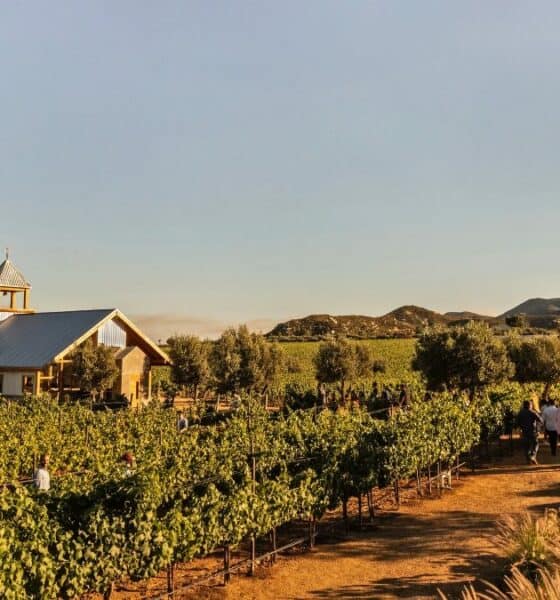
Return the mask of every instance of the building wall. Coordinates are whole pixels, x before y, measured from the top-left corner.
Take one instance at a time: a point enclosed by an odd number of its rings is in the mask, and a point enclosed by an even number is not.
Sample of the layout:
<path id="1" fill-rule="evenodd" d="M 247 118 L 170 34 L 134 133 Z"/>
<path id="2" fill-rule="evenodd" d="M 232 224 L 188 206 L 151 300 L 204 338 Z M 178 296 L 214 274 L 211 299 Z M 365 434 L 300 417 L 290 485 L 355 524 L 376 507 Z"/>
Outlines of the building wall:
<path id="1" fill-rule="evenodd" d="M 2 390 L 1 394 L 6 397 L 23 396 L 22 389 L 22 377 L 25 375 L 32 377 L 34 382 L 35 374 L 32 372 L 0 372 L 3 375 L 2 380 Z"/>
<path id="2" fill-rule="evenodd" d="M 101 344 L 112 347 L 120 348 L 124 348 L 126 344 L 127 335 L 125 330 L 119 325 L 112 320 L 105 323 L 97 332 L 97 339 L 99 344 Z"/>
<path id="3" fill-rule="evenodd" d="M 147 393 L 147 383 L 146 379 L 148 371 L 150 367 L 149 359 L 144 352 L 137 347 L 134 347 L 121 358 L 117 360 L 120 372 L 117 382 L 117 386 L 116 393 L 124 394 L 128 399 L 132 406 L 136 406 L 144 397 Z"/>

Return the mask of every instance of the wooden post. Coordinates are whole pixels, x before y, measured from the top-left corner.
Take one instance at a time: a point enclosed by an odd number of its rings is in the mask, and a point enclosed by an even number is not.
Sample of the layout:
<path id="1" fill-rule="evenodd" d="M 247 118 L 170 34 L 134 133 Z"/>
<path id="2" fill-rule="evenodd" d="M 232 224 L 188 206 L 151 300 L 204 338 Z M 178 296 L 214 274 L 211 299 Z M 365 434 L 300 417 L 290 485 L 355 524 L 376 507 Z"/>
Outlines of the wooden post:
<path id="1" fill-rule="evenodd" d="M 394 493 L 397 509 L 400 509 L 400 486 L 399 479 L 397 478 L 394 483 Z"/>
<path id="2" fill-rule="evenodd" d="M 148 374 L 147 397 L 149 403 L 152 399 L 152 374 L 151 365 L 148 370 Z"/>
<path id="3" fill-rule="evenodd" d="M 114 584 L 111 582 L 106 590 L 103 595 L 103 600 L 110 600 L 112 596 L 113 592 Z"/>
<path id="4" fill-rule="evenodd" d="M 64 381 L 63 372 L 64 364 L 62 361 L 59 363 L 58 376 L 58 400 L 59 404 L 61 402 L 63 398 L 63 393 Z"/>
<path id="5" fill-rule="evenodd" d="M 254 576 L 255 575 L 256 565 L 256 539 L 254 535 L 251 535 L 251 539 L 250 540 L 251 544 L 250 551 L 251 556 L 250 559 L 250 568 L 249 572 L 250 576 Z"/>
<path id="6" fill-rule="evenodd" d="M 345 530 L 347 534 L 349 530 L 348 517 L 347 504 L 347 500 L 346 496 L 344 496 L 343 501 L 343 518 L 345 526 Z"/>
<path id="7" fill-rule="evenodd" d="M 367 495 L 368 508 L 369 514 L 369 518 L 370 522 L 374 519 L 375 515 L 374 509 L 374 505 L 373 490 L 368 490 Z"/>
<path id="8" fill-rule="evenodd" d="M 421 473 L 419 468 L 417 468 L 416 471 L 417 488 L 417 492 L 420 497 L 423 497 L 423 494 L 421 482 Z"/>
<path id="9" fill-rule="evenodd" d="M 458 454 L 456 462 L 456 479 L 459 480 L 460 478 L 460 458 Z"/>
<path id="10" fill-rule="evenodd" d="M 432 494 L 432 482 L 431 469 L 431 465 L 428 465 L 427 471 L 428 473 L 428 490 L 430 497 Z"/>
<path id="11" fill-rule="evenodd" d="M 167 593 L 169 594 L 173 594 L 174 590 L 174 564 L 170 562 L 167 568 Z"/>
<path id="12" fill-rule="evenodd" d="M 248 425 L 250 436 L 251 469 L 252 479 L 252 493 L 254 498 L 256 491 L 256 459 L 254 449 L 254 439 L 252 427 L 251 408 L 248 417 Z M 250 571 L 250 575 L 254 577 L 256 564 L 256 541 L 254 533 L 251 537 L 251 550 Z"/>
<path id="13" fill-rule="evenodd" d="M 359 525 L 360 531 L 363 527 L 362 508 L 362 494 L 363 493 L 359 492 L 358 497 L 358 503 L 359 521 Z"/>
<path id="14" fill-rule="evenodd" d="M 223 556 L 224 564 L 224 585 L 227 585 L 230 581 L 231 577 L 230 568 L 230 546 L 225 544 L 224 549 L 224 558 Z"/>
<path id="15" fill-rule="evenodd" d="M 441 475 L 441 462 L 442 461 L 438 460 L 437 465 L 437 488 L 439 496 L 443 495 L 442 494 Z"/>
<path id="16" fill-rule="evenodd" d="M 277 556 L 276 552 L 277 548 L 277 532 L 276 527 L 273 527 L 271 534 L 272 540 L 272 549 L 273 553 L 272 557 L 272 561 L 273 565 L 276 562 Z"/>

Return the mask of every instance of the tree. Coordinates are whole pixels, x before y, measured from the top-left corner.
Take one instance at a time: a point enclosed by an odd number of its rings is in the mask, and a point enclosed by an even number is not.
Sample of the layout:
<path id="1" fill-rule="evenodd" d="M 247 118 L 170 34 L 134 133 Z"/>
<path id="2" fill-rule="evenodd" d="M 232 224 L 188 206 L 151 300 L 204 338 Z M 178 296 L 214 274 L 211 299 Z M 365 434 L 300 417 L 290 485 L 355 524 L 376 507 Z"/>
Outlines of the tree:
<path id="1" fill-rule="evenodd" d="M 317 353 L 314 358 L 314 362 L 316 378 L 319 383 L 332 384 L 340 384 L 341 401 L 344 401 L 346 383 L 360 377 L 366 376 L 370 374 L 372 366 L 371 356 L 367 347 L 363 345 L 350 344 L 345 338 L 339 338 L 334 340 L 321 343 Z"/>
<path id="2" fill-rule="evenodd" d="M 94 400 L 97 395 L 112 387 L 118 375 L 119 371 L 115 360 L 114 349 L 103 345 L 95 345 L 91 339 L 89 339 L 73 353 L 72 360 L 72 370 L 73 376 L 79 383 L 80 388 L 92 396 Z"/>
<path id="3" fill-rule="evenodd" d="M 167 342 L 169 346 L 169 355 L 172 361 L 171 374 L 173 382 L 182 387 L 187 387 L 192 389 L 195 400 L 197 399 L 199 388 L 207 383 L 209 375 L 208 350 L 208 345 L 195 336 L 184 335 L 171 337 Z"/>
<path id="4" fill-rule="evenodd" d="M 210 353 L 210 362 L 211 370 L 218 392 L 223 393 L 227 393 L 237 390 L 238 386 L 238 374 L 240 363 L 240 357 L 237 351 L 237 339 L 235 330 L 232 328 L 226 330 L 214 344 Z"/>
<path id="5" fill-rule="evenodd" d="M 421 371 L 425 378 L 429 390 L 453 389 L 459 391 L 468 391 L 472 399 L 479 390 L 490 384 L 502 381 L 512 376 L 514 369 L 504 345 L 493 334 L 491 329 L 485 323 L 471 322 L 464 326 L 452 329 L 436 329 L 425 332 L 418 340 L 412 365 L 415 370 Z"/>
<path id="6" fill-rule="evenodd" d="M 514 328 L 519 328 L 523 329 L 529 327 L 529 320 L 525 314 L 518 314 L 506 317 L 505 321 L 508 326 Z"/>
<path id="7" fill-rule="evenodd" d="M 261 335 L 254 333 L 250 333 L 247 327 L 243 325 L 236 330 L 232 328 L 226 330 L 213 346 L 210 356 L 210 363 L 218 391 L 224 393 L 243 391 L 265 391 L 278 377 L 285 367 L 285 357 L 282 348 L 277 344 L 271 344 Z"/>
<path id="8" fill-rule="evenodd" d="M 560 337 L 538 337 L 527 340 L 516 338 L 510 340 L 508 347 L 509 355 L 515 366 L 515 379 L 521 383 L 544 383 L 543 400 L 547 400 L 551 386 L 560 382 Z"/>

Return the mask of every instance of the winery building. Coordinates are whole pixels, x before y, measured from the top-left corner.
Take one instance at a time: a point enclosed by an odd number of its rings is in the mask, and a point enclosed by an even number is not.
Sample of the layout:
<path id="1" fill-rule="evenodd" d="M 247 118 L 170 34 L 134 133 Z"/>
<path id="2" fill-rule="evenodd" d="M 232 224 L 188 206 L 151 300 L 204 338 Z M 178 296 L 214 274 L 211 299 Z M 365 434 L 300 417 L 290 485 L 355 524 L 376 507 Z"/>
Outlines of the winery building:
<path id="1" fill-rule="evenodd" d="M 104 392 L 106 399 L 123 394 L 132 406 L 151 399 L 152 367 L 170 364 L 168 356 L 117 309 L 76 310 L 55 312 L 37 312 L 30 307 L 30 294 L 31 286 L 6 255 L 6 259 L 0 265 L 0 395 L 15 398 L 30 394 L 48 393 L 60 399 L 80 393 L 80 382 L 75 380 L 71 369 L 72 353 L 88 340 L 113 348 L 119 373 L 112 389 Z"/>

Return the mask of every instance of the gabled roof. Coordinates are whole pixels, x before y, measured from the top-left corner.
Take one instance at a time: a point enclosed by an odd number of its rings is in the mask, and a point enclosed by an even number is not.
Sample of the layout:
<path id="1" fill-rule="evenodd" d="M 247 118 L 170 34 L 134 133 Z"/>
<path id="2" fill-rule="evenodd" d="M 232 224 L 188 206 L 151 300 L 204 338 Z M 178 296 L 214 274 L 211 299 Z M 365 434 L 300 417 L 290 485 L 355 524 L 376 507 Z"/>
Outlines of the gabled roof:
<path id="1" fill-rule="evenodd" d="M 16 288 L 21 289 L 28 289 L 31 287 L 19 270 L 14 266 L 7 257 L 0 265 L 0 287 Z"/>
<path id="2" fill-rule="evenodd" d="M 100 309 L 98 310 L 84 310 L 27 314 L 16 314 L 0 322 L 0 368 L 19 368 L 40 369 L 49 364 L 61 360 L 70 352 L 88 338 L 107 321 L 114 319 L 129 329 L 135 340 L 152 358 L 154 363 L 165 364 L 169 362 L 167 355 L 155 344 L 140 332 L 125 316 L 116 309 Z"/>

